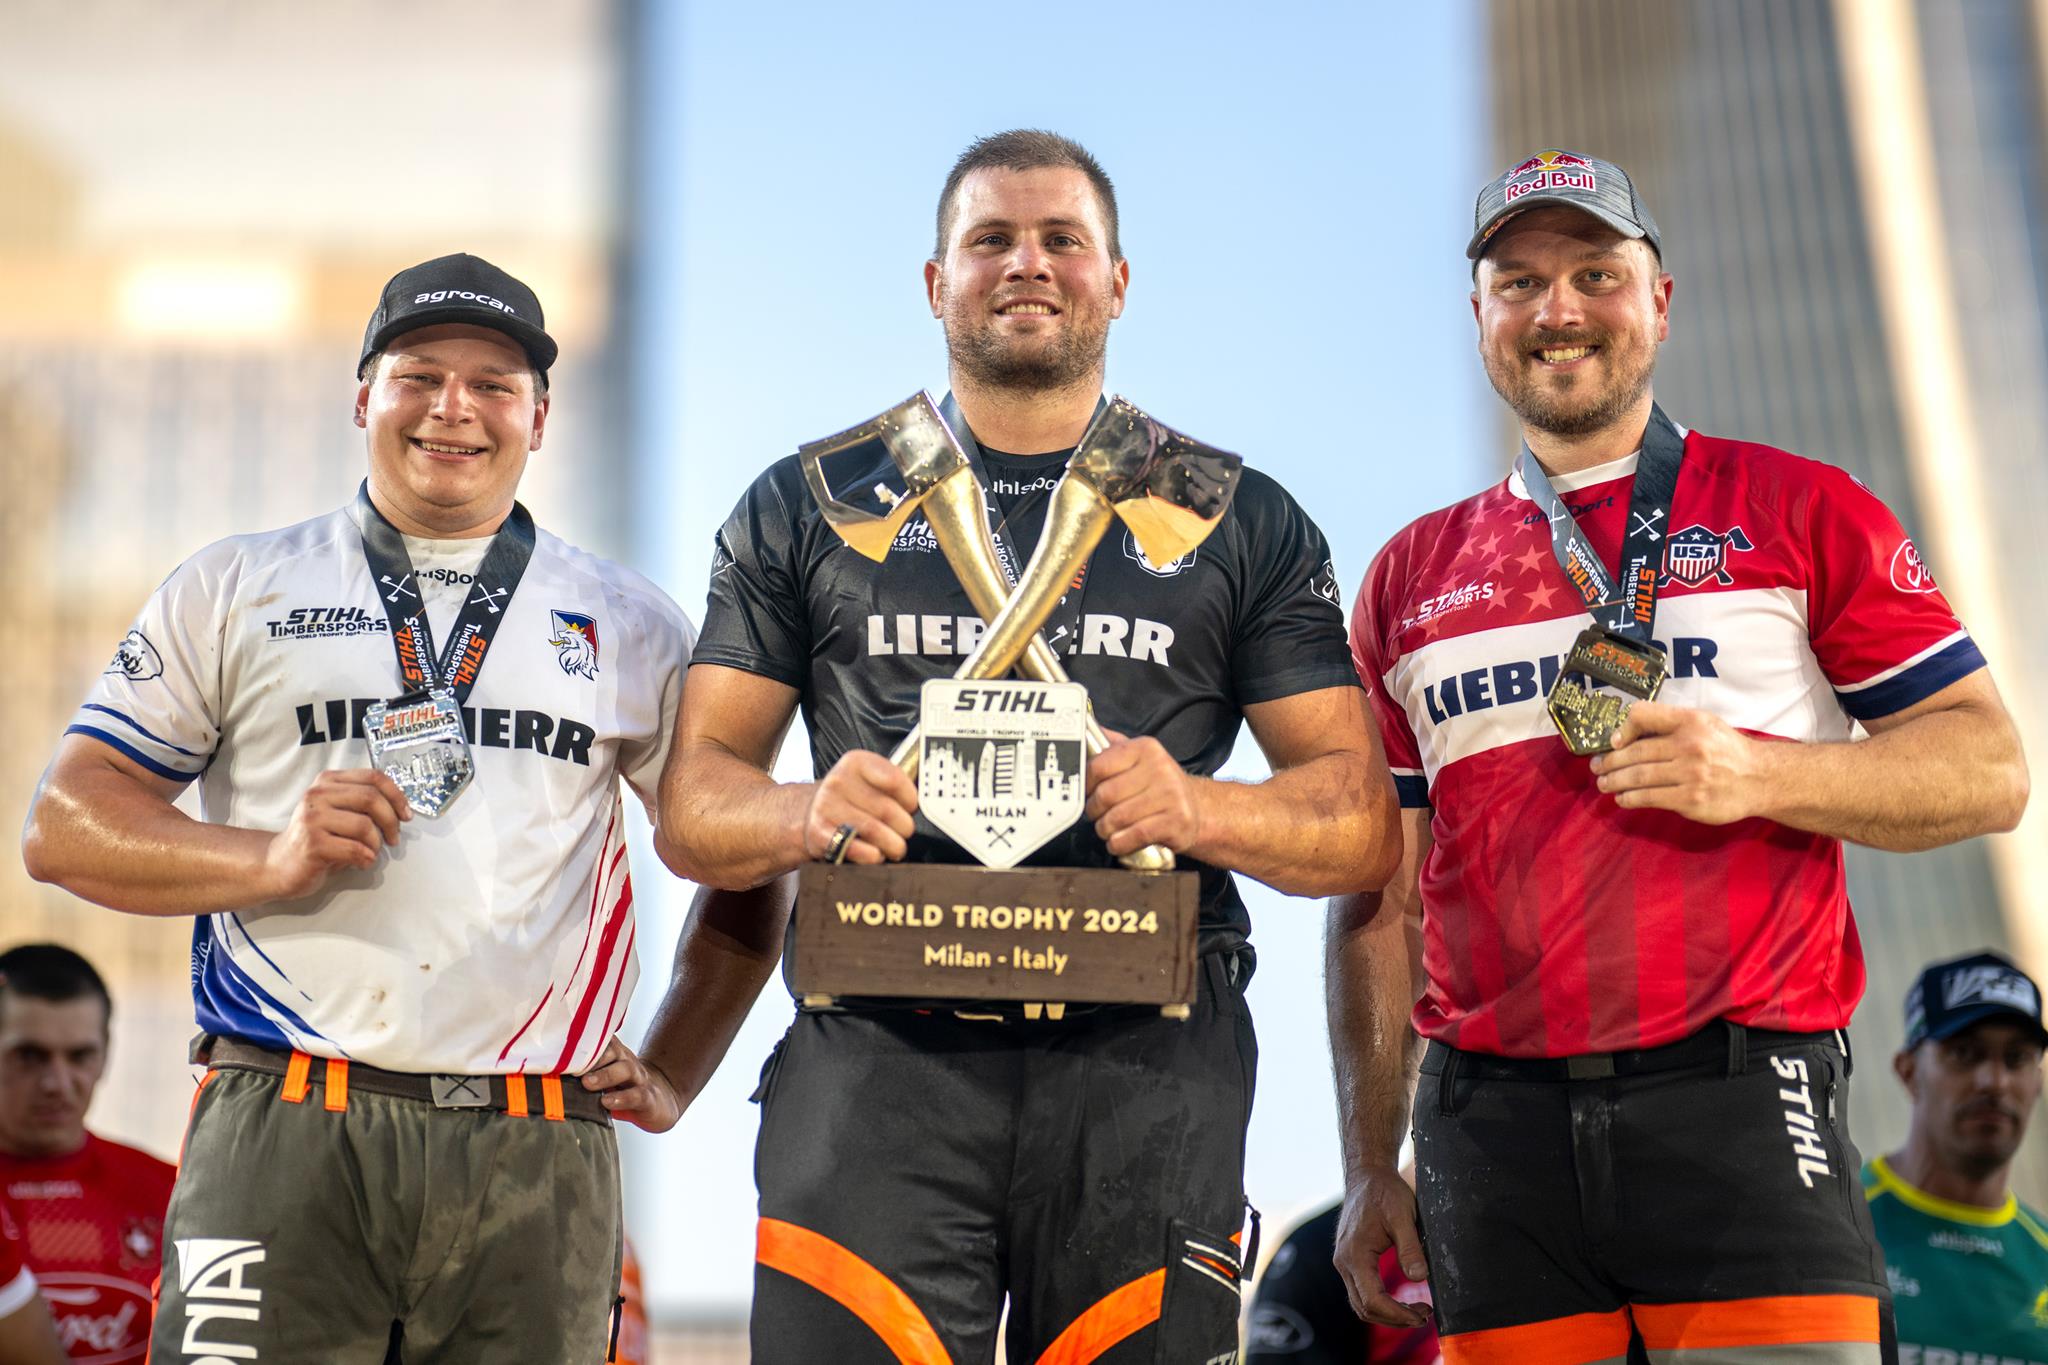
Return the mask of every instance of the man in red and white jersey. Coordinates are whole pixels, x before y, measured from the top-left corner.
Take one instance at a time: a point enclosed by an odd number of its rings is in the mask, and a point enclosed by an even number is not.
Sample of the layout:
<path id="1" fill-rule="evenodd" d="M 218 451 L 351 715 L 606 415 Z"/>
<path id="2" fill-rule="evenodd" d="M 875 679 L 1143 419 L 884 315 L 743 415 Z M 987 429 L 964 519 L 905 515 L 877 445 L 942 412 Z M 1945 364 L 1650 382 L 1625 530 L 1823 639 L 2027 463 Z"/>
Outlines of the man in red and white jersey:
<path id="1" fill-rule="evenodd" d="M 86 1116 L 106 1061 L 111 1004 L 104 982 L 85 958 L 57 944 L 25 944 L 0 954 L 0 1215 L 20 1232 L 23 1251 L 71 1359 L 113 1365 L 144 1359 L 151 1321 L 151 1289 L 158 1272 L 164 1214 L 175 1173 L 173 1166 L 137 1149 L 99 1137 L 86 1129 Z M 7 1289 L 0 1284 L 0 1310 L 4 1310 Z"/>
<path id="2" fill-rule="evenodd" d="M 1673 299 L 1657 227 L 1626 172 L 1591 156 L 1551 149 L 1523 161 L 1480 192 L 1470 246 L 1481 357 L 1526 441 L 1508 478 L 1399 532 L 1369 568 L 1353 615 L 1353 653 L 1374 701 L 1406 814 L 1406 866 L 1384 894 L 1332 901 L 1330 1005 L 1345 1142 L 1347 1194 L 1337 1256 L 1361 1313 L 1394 1324 L 1422 1316 L 1383 1292 L 1375 1262 L 1391 1240 L 1410 1278 L 1428 1273 L 1447 1361 L 1602 1361 L 1645 1347 L 1656 1358 L 1876 1361 L 1886 1357 L 1886 1282 L 1845 1130 L 1841 1033 L 1865 985 L 1861 953 L 1845 893 L 1841 841 L 1918 850 L 2015 825 L 2028 791 L 2017 739 L 1981 657 L 1893 514 L 1848 473 L 1771 448 L 1686 430 L 1655 405 L 1649 380 Z M 1393 1165 L 1408 1107 L 1409 985 L 1396 944 L 1419 912 L 1426 982 L 1411 1019 L 1426 1046 L 1414 1113 L 1419 1185 L 1412 1199 Z"/>

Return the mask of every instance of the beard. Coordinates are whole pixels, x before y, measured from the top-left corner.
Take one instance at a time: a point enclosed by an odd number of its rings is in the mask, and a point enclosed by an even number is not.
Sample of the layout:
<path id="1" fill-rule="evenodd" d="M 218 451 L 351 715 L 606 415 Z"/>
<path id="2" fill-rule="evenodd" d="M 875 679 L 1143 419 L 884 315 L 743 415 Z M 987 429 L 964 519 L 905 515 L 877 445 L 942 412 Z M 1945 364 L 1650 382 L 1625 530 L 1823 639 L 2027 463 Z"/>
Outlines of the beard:
<path id="1" fill-rule="evenodd" d="M 944 328 L 949 359 L 966 376 L 986 387 L 1032 393 L 1068 389 L 1092 380 L 1104 367 L 1110 318 L 1107 297 L 1085 313 L 1067 312 L 1061 316 L 1067 325 L 1050 338 L 1004 336 L 997 329 L 996 320 L 978 308 L 971 317 L 959 315 L 950 305 L 947 309 Z"/>
<path id="2" fill-rule="evenodd" d="M 1482 356 L 1491 385 L 1526 426 L 1560 437 L 1580 437 L 1606 428 L 1625 414 L 1648 392 L 1656 357 L 1656 345 L 1633 338 L 1618 347 L 1613 337 L 1598 337 L 1582 334 L 1538 332 L 1505 358 L 1490 350 Z M 1534 349 L 1596 344 L 1611 366 L 1605 388 L 1590 388 L 1591 377 L 1577 378 L 1568 387 L 1559 389 L 1543 373 L 1532 370 L 1528 354 Z"/>

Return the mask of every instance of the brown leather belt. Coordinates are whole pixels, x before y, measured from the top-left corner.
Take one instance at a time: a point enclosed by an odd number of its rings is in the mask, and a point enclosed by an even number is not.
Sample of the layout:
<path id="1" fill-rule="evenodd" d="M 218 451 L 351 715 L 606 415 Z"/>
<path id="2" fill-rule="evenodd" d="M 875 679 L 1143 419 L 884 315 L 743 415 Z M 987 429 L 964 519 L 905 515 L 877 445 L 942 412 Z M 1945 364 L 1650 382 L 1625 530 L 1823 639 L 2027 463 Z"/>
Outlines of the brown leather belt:
<path id="1" fill-rule="evenodd" d="M 232 1038 L 202 1038 L 194 1048 L 194 1060 L 221 1069 L 236 1069 L 284 1078 L 280 1099 L 293 1103 L 303 1102 L 311 1088 L 320 1087 L 324 1108 L 338 1112 L 346 1108 L 346 1093 L 351 1088 L 427 1104 L 443 1109 L 490 1109 L 517 1117 L 571 1118 L 602 1123 L 612 1122 L 598 1092 L 585 1091 L 573 1076 L 508 1074 L 466 1075 L 392 1072 L 356 1062 L 313 1057 L 303 1052 L 282 1052 Z"/>

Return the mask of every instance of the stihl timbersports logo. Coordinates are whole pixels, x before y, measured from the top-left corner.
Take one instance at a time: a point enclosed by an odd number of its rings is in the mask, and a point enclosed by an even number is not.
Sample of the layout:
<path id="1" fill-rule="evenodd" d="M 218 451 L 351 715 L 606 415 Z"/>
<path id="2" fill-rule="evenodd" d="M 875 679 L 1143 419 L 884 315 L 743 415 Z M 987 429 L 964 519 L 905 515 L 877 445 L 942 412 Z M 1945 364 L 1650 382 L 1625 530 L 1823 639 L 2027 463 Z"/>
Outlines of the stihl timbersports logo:
<path id="1" fill-rule="evenodd" d="M 246 1281 L 249 1270 L 265 1261 L 266 1250 L 260 1241 L 200 1238 L 176 1240 L 178 1282 L 185 1320 L 180 1349 L 186 1365 L 224 1365 L 260 1358 L 257 1346 L 222 1338 L 254 1334 L 245 1329 L 237 1333 L 230 1324 L 259 1322 L 262 1291 Z"/>

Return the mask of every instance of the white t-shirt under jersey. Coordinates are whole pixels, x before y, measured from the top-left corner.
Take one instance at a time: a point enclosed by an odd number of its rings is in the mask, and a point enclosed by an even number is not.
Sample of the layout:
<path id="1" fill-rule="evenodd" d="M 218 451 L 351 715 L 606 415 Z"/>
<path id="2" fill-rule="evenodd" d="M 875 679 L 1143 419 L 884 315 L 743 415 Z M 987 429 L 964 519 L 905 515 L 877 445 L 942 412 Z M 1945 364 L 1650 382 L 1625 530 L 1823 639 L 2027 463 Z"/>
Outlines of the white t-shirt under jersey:
<path id="1" fill-rule="evenodd" d="M 476 770 L 470 786 L 439 819 L 413 818 L 371 870 L 335 872 L 313 896 L 198 919 L 191 973 L 199 1025 L 210 1032 L 406 1072 L 576 1072 L 586 1068 L 621 1024 L 638 970 L 618 779 L 624 778 L 651 812 L 695 631 L 680 609 L 647 579 L 541 532 L 524 577 L 492 626 L 488 655 L 463 711 Z M 321 770 L 368 767 L 362 710 L 401 690 L 388 621 L 373 585 L 353 506 L 296 526 L 217 542 L 185 561 L 155 593 L 71 726 L 168 778 L 197 780 L 206 821 L 280 831 Z M 407 540 L 439 650 L 444 647 L 486 543 Z"/>

